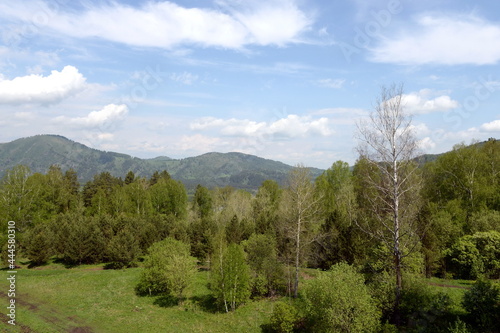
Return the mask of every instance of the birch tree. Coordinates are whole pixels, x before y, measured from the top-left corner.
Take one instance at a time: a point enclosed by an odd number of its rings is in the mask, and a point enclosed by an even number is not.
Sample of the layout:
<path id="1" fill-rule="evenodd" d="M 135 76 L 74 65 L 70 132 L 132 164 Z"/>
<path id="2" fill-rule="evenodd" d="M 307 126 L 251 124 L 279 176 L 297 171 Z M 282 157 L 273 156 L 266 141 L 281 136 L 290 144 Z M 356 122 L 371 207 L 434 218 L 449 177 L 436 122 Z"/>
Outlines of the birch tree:
<path id="1" fill-rule="evenodd" d="M 368 217 L 358 219 L 358 225 L 365 231 L 385 244 L 391 250 L 394 263 L 395 285 L 396 295 L 394 314 L 395 323 L 399 322 L 399 306 L 401 298 L 402 280 L 402 261 L 415 247 L 418 243 L 416 213 L 417 213 L 420 182 L 417 165 L 413 160 L 417 153 L 418 145 L 412 130 L 411 116 L 405 113 L 403 87 L 394 85 L 389 88 L 382 87 L 380 95 L 368 120 L 358 123 L 358 134 L 359 144 L 357 148 L 360 160 L 366 164 L 365 171 L 358 175 L 363 185 L 363 198 Z"/>
<path id="2" fill-rule="evenodd" d="M 282 231 L 289 244 L 292 248 L 293 263 L 295 270 L 294 283 L 293 287 L 294 297 L 298 297 L 299 268 L 306 249 L 311 242 L 312 237 L 319 220 L 319 199 L 316 194 L 314 185 L 312 181 L 309 169 L 301 165 L 299 165 L 290 172 L 288 179 L 288 186 L 285 191 L 282 207 L 282 213 L 284 220 L 282 227 Z"/>

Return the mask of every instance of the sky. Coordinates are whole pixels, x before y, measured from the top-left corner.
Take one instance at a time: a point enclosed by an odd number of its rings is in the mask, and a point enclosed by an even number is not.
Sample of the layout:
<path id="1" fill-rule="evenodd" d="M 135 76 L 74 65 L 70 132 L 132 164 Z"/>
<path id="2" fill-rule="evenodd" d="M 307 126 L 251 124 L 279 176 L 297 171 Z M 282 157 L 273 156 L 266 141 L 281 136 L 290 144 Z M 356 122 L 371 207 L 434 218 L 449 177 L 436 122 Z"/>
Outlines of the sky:
<path id="1" fill-rule="evenodd" d="M 142 158 L 161 156 L 183 158 L 211 152 L 242 152 L 295 165 L 299 164 L 326 169 L 339 159 L 353 165 L 357 158 L 356 125 L 374 109 L 382 87 L 403 84 L 405 110 L 413 115 L 412 125 L 422 153 L 440 153 L 450 150 L 455 144 L 500 137 L 500 3 L 495 0 L 476 1 L 456 0 L 267 0 L 81 1 L 59 0 L 44 1 L 34 0 L 16 1 L 0 0 L 0 143 L 39 134 L 58 134 L 96 149 L 119 152 Z"/>

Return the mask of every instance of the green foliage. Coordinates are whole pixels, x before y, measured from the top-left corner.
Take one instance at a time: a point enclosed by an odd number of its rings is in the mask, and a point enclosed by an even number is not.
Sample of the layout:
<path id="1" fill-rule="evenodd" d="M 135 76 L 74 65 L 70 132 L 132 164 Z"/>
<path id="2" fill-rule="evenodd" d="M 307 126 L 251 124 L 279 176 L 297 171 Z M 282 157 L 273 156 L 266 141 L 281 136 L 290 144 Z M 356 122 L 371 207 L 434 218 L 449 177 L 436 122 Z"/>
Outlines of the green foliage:
<path id="1" fill-rule="evenodd" d="M 226 248 L 220 246 L 213 256 L 211 270 L 211 281 L 210 285 L 216 299 L 220 305 L 224 308 L 226 312 L 233 311 L 241 304 L 246 302 L 250 295 L 250 280 L 249 267 L 245 260 L 245 253 L 241 245 L 235 244 L 231 244 Z"/>
<path id="2" fill-rule="evenodd" d="M 133 231 L 129 227 L 125 227 L 125 228 L 119 231 L 109 242 L 106 250 L 107 258 L 110 263 L 107 267 L 118 269 L 125 267 L 129 267 L 133 265 L 136 260 L 139 253 L 140 253 L 139 244 L 136 236 Z"/>
<path id="3" fill-rule="evenodd" d="M 54 235 L 52 231 L 46 224 L 40 224 L 30 229 L 23 235 L 23 245 L 27 257 L 31 262 L 32 265 L 40 265 L 46 263 L 49 259 L 54 253 L 53 244 L 54 239 Z"/>
<path id="4" fill-rule="evenodd" d="M 296 308 L 288 303 L 282 302 L 276 302 L 274 306 L 273 312 L 270 319 L 271 327 L 275 332 L 282 333 L 288 333 L 293 332 L 294 328 L 297 324 L 299 317 Z"/>
<path id="5" fill-rule="evenodd" d="M 466 323 L 459 319 L 458 319 L 451 325 L 450 325 L 448 329 L 448 333 L 470 333 Z"/>
<path id="6" fill-rule="evenodd" d="M 284 279 L 284 267 L 278 260 L 276 250 L 276 243 L 273 237 L 269 235 L 254 234 L 243 244 L 247 255 L 247 260 L 254 276 L 253 281 L 252 292 L 253 296 L 271 296 L 284 291 L 286 283 Z"/>
<path id="7" fill-rule="evenodd" d="M 436 292 L 419 276 L 406 275 L 404 281 L 400 310 L 401 314 L 402 323 L 409 331 L 424 332 L 438 332 L 447 328 L 452 301 L 448 295 L 442 292 Z"/>
<path id="8" fill-rule="evenodd" d="M 212 198 L 209 190 L 201 185 L 198 185 L 194 196 L 193 203 L 193 210 L 195 210 L 200 218 L 203 219 L 208 217 L 212 214 L 213 210 L 212 203 Z"/>
<path id="9" fill-rule="evenodd" d="M 333 266 L 329 271 L 321 273 L 318 278 L 309 282 L 304 291 L 304 297 L 306 301 L 308 318 L 314 332 L 374 332 L 378 328 L 380 315 L 366 285 L 365 285 L 363 276 L 355 271 L 354 268 L 344 263 L 341 263 Z"/>
<path id="10" fill-rule="evenodd" d="M 465 279 L 476 278 L 485 275 L 491 278 L 500 278 L 500 232 L 493 231 L 487 232 L 478 232 L 473 235 L 466 235 L 461 238 L 450 248 L 444 251 L 451 265 L 451 269 L 460 277 Z"/>
<path id="11" fill-rule="evenodd" d="M 152 245 L 149 249 L 144 264 L 144 270 L 141 276 L 139 284 L 136 287 L 136 292 L 140 295 L 152 295 L 169 294 L 181 300 L 183 299 L 185 290 L 190 284 L 196 271 L 196 260 L 190 256 L 190 252 L 189 245 L 169 237 Z"/>
<path id="12" fill-rule="evenodd" d="M 500 287 L 487 280 L 480 280 L 473 285 L 464 295 L 463 302 L 463 306 L 468 313 L 468 320 L 481 332 L 499 332 L 500 312 Z"/>

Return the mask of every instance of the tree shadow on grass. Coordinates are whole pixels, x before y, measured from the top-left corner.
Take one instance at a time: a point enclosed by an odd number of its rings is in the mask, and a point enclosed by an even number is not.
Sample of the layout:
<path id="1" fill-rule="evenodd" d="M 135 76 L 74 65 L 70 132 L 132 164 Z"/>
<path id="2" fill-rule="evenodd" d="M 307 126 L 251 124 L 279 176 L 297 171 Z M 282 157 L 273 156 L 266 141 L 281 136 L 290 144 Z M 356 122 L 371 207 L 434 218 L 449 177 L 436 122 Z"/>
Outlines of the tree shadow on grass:
<path id="1" fill-rule="evenodd" d="M 206 294 L 204 295 L 191 297 L 190 300 L 194 303 L 202 310 L 206 312 L 212 313 L 216 313 L 220 312 L 219 308 L 217 306 L 216 300 L 214 296 L 210 294 Z"/>
<path id="2" fill-rule="evenodd" d="M 272 328 L 271 324 L 267 323 L 268 324 L 264 324 L 260 325 L 261 331 L 263 333 L 272 333 L 276 331 Z"/>
<path id="3" fill-rule="evenodd" d="M 153 304 L 161 307 L 166 308 L 177 306 L 179 304 L 179 300 L 178 298 L 171 295 L 163 295 L 165 296 L 160 296 L 157 298 L 156 299 Z"/>

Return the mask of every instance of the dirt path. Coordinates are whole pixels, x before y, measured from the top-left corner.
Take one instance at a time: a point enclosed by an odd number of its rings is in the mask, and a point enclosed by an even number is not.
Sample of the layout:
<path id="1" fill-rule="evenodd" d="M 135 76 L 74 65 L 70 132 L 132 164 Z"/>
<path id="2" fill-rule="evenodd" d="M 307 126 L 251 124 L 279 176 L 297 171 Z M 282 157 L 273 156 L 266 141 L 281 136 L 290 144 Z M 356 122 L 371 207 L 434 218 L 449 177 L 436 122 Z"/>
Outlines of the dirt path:
<path id="1" fill-rule="evenodd" d="M 430 285 L 442 287 L 449 288 L 468 289 L 469 291 L 470 287 L 460 286 L 452 285 L 442 284 L 430 282 L 427 283 Z"/>
<path id="2" fill-rule="evenodd" d="M 16 304 L 31 311 L 29 312 L 37 313 L 38 317 L 50 324 L 60 332 L 79 333 L 92 333 L 94 332 L 91 327 L 84 325 L 84 321 L 75 316 L 66 317 L 48 304 L 33 302 L 27 294 L 18 294 L 16 298 Z M 26 325 L 18 324 L 21 328 L 21 332 L 31 333 L 35 331 Z M 6 323 L 10 319 L 5 314 L 1 314 L 0 320 Z M 0 291 L 0 299 L 8 300 L 8 295 L 5 293 Z"/>

